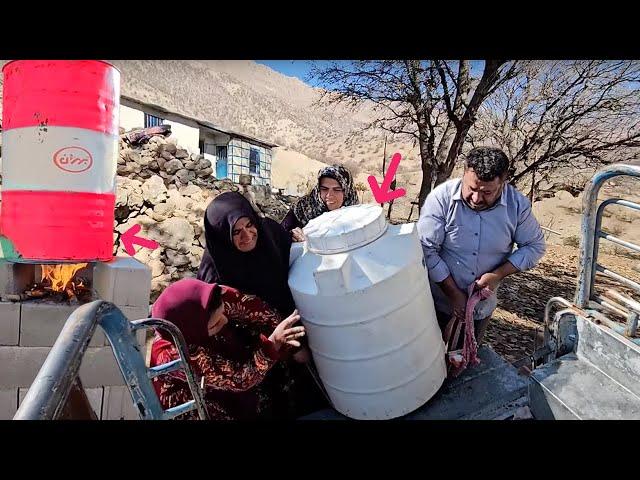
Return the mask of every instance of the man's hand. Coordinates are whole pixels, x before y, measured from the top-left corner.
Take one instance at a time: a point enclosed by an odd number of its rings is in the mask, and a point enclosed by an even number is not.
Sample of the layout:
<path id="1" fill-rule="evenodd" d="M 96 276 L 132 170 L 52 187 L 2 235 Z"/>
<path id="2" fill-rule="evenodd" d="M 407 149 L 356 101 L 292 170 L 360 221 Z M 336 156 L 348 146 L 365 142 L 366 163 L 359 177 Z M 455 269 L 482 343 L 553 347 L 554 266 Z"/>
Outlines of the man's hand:
<path id="1" fill-rule="evenodd" d="M 466 309 L 467 297 L 466 293 L 459 289 L 451 275 L 439 284 L 442 290 L 448 298 L 454 313 L 458 318 L 464 318 Z"/>
<path id="2" fill-rule="evenodd" d="M 459 289 L 456 289 L 449 298 L 450 300 L 454 315 L 459 318 L 464 318 L 466 310 L 467 299 L 467 295 Z"/>
<path id="3" fill-rule="evenodd" d="M 492 272 L 488 272 L 482 275 L 476 282 L 479 288 L 488 287 L 494 294 L 499 284 L 506 276 L 510 275 L 519 271 L 511 262 L 507 261 Z"/>
<path id="4" fill-rule="evenodd" d="M 291 229 L 292 240 L 295 242 L 304 242 L 305 240 L 305 236 L 303 230 L 300 228 L 296 228 L 292 230 Z"/>
<path id="5" fill-rule="evenodd" d="M 481 289 L 486 287 L 490 289 L 494 294 L 499 284 L 502 279 L 499 275 L 493 272 L 489 272 L 482 275 L 476 282 L 477 286 Z"/>

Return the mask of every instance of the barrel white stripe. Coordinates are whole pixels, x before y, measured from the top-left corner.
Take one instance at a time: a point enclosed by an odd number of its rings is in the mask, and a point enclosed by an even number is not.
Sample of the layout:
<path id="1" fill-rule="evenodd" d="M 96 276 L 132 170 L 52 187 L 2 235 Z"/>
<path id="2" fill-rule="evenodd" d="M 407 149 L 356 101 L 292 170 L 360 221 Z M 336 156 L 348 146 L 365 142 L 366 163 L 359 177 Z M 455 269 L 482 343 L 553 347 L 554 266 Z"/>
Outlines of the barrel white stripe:
<path id="1" fill-rule="evenodd" d="M 3 190 L 23 190 L 110 193 L 115 192 L 118 148 L 118 136 L 81 128 L 52 126 L 40 126 L 12 129 L 3 132 L 3 162 L 2 166 Z"/>

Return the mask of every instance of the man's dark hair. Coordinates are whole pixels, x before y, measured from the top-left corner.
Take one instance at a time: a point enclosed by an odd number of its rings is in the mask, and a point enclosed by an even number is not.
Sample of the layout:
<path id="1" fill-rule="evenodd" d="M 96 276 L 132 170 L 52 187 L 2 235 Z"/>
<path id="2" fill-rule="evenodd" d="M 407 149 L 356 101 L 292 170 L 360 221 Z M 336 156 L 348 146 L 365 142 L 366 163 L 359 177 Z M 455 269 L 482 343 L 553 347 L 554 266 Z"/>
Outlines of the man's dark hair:
<path id="1" fill-rule="evenodd" d="M 486 147 L 478 147 L 469 151 L 466 156 L 464 164 L 466 169 L 473 169 L 478 178 L 482 181 L 488 182 L 493 180 L 497 177 L 503 179 L 507 174 L 509 166 L 509 161 L 505 153 L 500 148 Z"/>

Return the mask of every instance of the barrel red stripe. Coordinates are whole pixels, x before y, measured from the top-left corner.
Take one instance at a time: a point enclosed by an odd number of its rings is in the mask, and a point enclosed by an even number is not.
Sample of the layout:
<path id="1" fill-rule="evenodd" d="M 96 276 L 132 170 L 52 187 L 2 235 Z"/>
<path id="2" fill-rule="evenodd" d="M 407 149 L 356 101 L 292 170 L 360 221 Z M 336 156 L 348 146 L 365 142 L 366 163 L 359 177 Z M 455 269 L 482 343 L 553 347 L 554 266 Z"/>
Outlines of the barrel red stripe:
<path id="1" fill-rule="evenodd" d="M 90 60 L 82 61 L 48 60 L 18 60 L 6 64 L 3 69 L 4 76 L 3 97 L 3 130 L 33 126 L 64 126 L 84 128 L 115 135 L 118 135 L 119 113 L 120 75 L 117 69 L 105 62 Z"/>
<path id="2" fill-rule="evenodd" d="M 23 258 L 68 261 L 78 261 L 111 260 L 113 255 L 113 229 L 115 202 L 115 195 L 111 193 L 100 194 L 84 192 L 39 191 L 17 190 L 3 190 L 0 219 L 0 227 L 3 234 L 11 240 L 16 250 Z"/>

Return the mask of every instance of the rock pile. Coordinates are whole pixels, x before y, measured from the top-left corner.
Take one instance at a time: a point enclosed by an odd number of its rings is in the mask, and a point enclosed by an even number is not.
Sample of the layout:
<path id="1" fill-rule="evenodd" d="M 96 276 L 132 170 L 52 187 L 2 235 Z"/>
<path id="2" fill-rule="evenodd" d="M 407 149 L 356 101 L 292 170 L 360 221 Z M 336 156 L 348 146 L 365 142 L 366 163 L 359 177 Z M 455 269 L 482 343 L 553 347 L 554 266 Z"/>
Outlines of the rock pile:
<path id="1" fill-rule="evenodd" d="M 134 257 L 152 268 L 152 302 L 167 285 L 183 277 L 195 276 L 204 251 L 205 241 L 203 221 L 206 208 L 213 198 L 226 191 L 238 191 L 250 199 L 259 214 L 281 221 L 295 198 L 272 192 L 270 187 L 239 185 L 227 179 L 219 180 L 214 177 L 211 163 L 201 155 L 191 154 L 181 147 L 171 137 L 153 136 L 145 143 L 131 145 L 122 139 L 118 169 L 114 232 L 114 255 L 127 255 L 120 242 L 120 235 L 137 223 L 143 228 L 138 235 L 157 241 L 161 247 L 154 250 L 141 248 Z"/>

